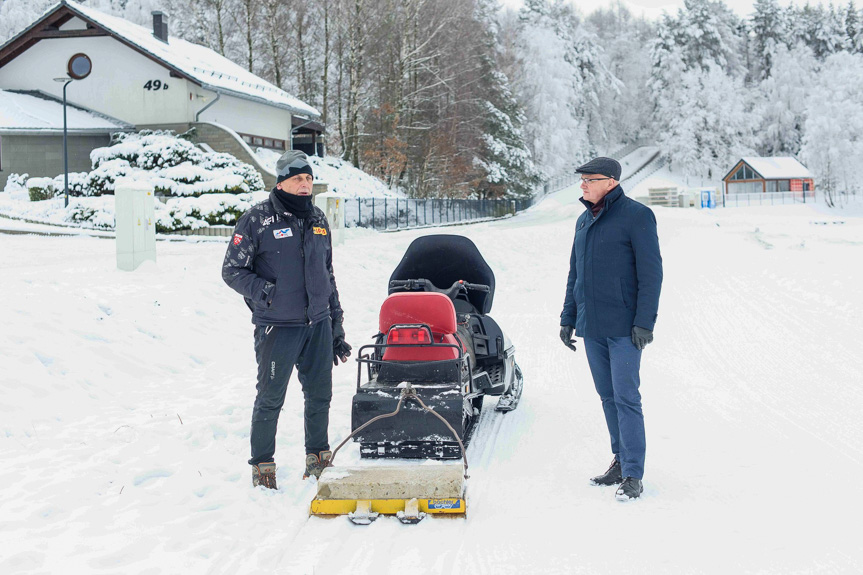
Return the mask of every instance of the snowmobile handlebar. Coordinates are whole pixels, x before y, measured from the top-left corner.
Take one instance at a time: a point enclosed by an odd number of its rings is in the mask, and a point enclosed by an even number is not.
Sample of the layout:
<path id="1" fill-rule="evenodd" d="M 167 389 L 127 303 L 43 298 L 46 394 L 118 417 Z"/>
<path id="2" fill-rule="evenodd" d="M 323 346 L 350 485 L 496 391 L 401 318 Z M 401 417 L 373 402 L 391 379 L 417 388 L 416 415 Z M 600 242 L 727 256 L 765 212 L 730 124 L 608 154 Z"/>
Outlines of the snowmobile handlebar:
<path id="1" fill-rule="evenodd" d="M 469 283 L 463 280 L 457 280 L 447 289 L 441 289 L 436 286 L 429 280 L 422 278 L 417 279 L 399 280 L 391 280 L 389 283 L 390 288 L 402 288 L 408 291 L 416 291 L 435 292 L 442 293 L 452 298 L 461 291 L 479 291 L 488 293 L 490 289 L 489 285 Z"/>

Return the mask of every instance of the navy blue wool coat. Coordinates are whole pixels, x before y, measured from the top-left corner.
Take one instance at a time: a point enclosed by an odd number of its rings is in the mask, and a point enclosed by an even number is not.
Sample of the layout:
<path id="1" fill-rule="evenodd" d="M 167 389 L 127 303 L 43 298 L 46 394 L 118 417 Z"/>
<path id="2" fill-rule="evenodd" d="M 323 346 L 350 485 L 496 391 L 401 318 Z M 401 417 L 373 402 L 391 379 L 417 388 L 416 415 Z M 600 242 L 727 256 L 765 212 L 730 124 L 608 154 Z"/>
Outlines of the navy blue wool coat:
<path id="1" fill-rule="evenodd" d="M 582 198 L 581 202 L 588 208 L 577 220 L 563 310 L 561 314 L 561 325 L 573 326 L 577 336 L 594 338 L 609 337 L 629 337 L 633 326 L 653 330 L 656 322 L 663 273 L 655 217 L 652 210 L 624 195 L 622 188 L 618 186 L 605 196 L 604 208 L 594 217 L 591 211 L 592 204 Z"/>

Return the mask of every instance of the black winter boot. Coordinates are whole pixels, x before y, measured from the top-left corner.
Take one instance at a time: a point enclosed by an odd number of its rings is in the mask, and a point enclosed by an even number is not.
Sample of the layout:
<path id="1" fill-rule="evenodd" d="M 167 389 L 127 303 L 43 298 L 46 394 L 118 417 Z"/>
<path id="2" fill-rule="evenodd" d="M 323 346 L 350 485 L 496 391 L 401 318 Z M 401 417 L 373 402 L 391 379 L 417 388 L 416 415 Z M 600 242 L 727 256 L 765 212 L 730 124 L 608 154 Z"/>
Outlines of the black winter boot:
<path id="1" fill-rule="evenodd" d="M 592 478 L 590 480 L 591 485 L 600 486 L 607 486 L 619 484 L 623 481 L 621 470 L 621 464 L 616 458 L 611 464 L 607 471 L 603 474 Z"/>
<path id="2" fill-rule="evenodd" d="M 253 487 L 256 487 L 260 485 L 270 489 L 277 489 L 276 478 L 276 466 L 274 462 L 270 462 L 252 466 L 253 480 Z"/>
<path id="3" fill-rule="evenodd" d="M 641 480 L 630 477 L 626 477 L 614 495 L 618 501 L 630 501 L 639 498 L 643 490 L 643 485 Z"/>

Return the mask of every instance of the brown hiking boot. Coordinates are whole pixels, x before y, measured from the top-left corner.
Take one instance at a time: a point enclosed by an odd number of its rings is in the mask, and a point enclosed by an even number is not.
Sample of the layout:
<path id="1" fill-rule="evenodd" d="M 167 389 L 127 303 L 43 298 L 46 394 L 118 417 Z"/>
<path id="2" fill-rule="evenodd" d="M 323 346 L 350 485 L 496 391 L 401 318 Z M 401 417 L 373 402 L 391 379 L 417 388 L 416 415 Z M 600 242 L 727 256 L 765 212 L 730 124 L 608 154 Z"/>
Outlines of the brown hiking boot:
<path id="1" fill-rule="evenodd" d="M 306 467 L 303 479 L 313 476 L 318 479 L 323 471 L 329 464 L 329 463 L 332 458 L 332 452 L 328 450 L 320 451 L 320 456 L 311 453 L 306 455 Z"/>
<path id="2" fill-rule="evenodd" d="M 267 462 L 252 466 L 253 482 L 253 487 L 262 486 L 271 489 L 277 489 L 276 478 L 276 466 L 274 462 Z"/>

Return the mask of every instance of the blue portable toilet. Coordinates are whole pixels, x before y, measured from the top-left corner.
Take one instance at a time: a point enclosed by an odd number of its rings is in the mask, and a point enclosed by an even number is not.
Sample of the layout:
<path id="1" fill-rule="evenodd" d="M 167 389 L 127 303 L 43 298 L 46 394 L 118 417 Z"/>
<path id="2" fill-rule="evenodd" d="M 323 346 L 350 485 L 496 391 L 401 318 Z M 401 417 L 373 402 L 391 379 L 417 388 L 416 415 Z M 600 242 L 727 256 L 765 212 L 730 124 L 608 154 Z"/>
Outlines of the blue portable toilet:
<path id="1" fill-rule="evenodd" d="M 701 189 L 701 208 L 708 208 L 712 209 L 716 207 L 715 191 L 712 189 Z"/>

